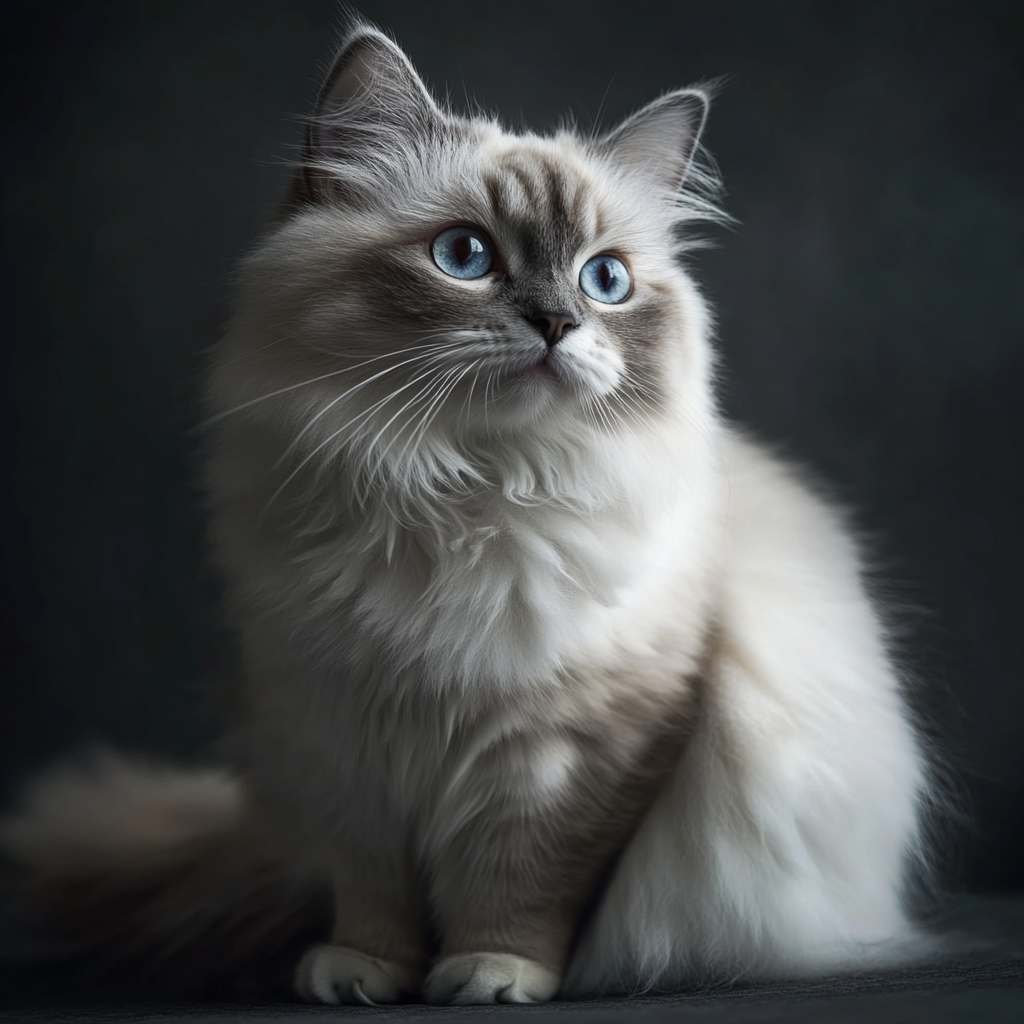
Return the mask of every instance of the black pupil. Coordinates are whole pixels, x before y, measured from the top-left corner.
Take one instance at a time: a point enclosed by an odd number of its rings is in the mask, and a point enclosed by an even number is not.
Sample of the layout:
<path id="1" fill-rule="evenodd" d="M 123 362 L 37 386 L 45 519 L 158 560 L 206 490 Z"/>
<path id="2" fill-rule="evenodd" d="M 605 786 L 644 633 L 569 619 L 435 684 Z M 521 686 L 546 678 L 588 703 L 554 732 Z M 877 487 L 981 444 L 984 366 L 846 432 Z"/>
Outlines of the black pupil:
<path id="1" fill-rule="evenodd" d="M 606 291 L 609 290 L 615 278 L 615 275 L 610 263 L 606 261 L 601 263 L 599 268 L 598 275 L 601 288 Z"/>
<path id="2" fill-rule="evenodd" d="M 463 235 L 458 237 L 453 241 L 452 251 L 455 258 L 460 265 L 467 263 L 474 254 L 475 249 L 473 236 Z"/>

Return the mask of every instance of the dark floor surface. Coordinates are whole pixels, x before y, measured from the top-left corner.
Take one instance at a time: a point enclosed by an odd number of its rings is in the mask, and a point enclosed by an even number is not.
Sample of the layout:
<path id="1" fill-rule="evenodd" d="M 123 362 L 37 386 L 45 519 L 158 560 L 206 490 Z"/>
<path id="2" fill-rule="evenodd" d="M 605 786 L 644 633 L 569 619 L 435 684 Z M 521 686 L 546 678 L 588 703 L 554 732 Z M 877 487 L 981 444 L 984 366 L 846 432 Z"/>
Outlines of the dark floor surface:
<path id="1" fill-rule="evenodd" d="M 1024 1023 L 1024 895 L 998 897 L 962 897 L 951 904 L 946 917 L 953 952 L 941 960 L 909 970 L 764 985 L 745 985 L 671 995 L 557 1003 L 536 1007 L 434 1007 L 354 1008 L 256 1005 L 117 1002 L 109 999 L 88 1005 L 51 994 L 19 995 L 8 986 L 8 999 L 0 1011 L 0 1021 L 109 1022 L 144 1021 L 197 1024 L 289 1024 L 327 1018 L 371 1018 L 391 1022 L 420 1021 L 431 1016 L 458 1015 L 463 1021 L 498 1020 L 509 1023 L 529 1020 L 535 1024 L 611 1024 L 615 1022 L 741 1024 L 760 1022 L 798 1022 L 894 1024 L 906 1022 L 989 1022 Z"/>

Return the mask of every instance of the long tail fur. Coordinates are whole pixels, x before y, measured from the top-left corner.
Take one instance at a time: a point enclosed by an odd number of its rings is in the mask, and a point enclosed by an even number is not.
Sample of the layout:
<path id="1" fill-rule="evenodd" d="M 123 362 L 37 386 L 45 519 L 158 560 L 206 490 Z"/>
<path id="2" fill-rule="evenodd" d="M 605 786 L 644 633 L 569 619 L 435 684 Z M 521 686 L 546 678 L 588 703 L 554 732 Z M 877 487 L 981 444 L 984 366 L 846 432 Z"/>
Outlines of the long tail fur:
<path id="1" fill-rule="evenodd" d="M 241 784 L 223 772 L 168 770 L 103 754 L 82 765 L 60 767 L 35 781 L 24 794 L 21 806 L 0 822 L 0 850 L 11 865 L 14 882 L 14 919 L 36 961 L 78 966 L 80 979 L 100 977 L 182 994 L 257 995 L 287 990 L 293 966 L 305 945 L 322 939 L 329 924 L 329 901 L 322 885 L 309 877 L 293 877 L 247 803 Z"/>

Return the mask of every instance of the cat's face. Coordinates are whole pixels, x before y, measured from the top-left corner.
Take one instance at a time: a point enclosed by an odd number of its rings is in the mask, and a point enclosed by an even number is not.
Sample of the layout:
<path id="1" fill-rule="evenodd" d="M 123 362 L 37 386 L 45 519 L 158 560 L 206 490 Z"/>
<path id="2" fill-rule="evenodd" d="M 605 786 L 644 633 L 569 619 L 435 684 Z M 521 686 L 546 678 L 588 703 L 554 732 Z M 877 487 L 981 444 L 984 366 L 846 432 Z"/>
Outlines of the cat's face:
<path id="1" fill-rule="evenodd" d="M 565 132 L 549 138 L 509 135 L 489 120 L 457 118 L 438 109 L 403 54 L 382 34 L 362 28 L 346 43 L 323 90 L 296 192 L 282 225 L 250 266 L 277 317 L 294 319 L 293 344 L 305 347 L 306 375 L 325 379 L 294 397 L 310 439 L 358 437 L 398 451 L 417 446 L 430 431 L 506 432 L 567 415 L 609 431 L 648 420 L 679 390 L 689 371 L 704 376 L 686 339 L 703 334 L 703 307 L 674 260 L 676 224 L 697 214 L 679 195 L 707 104 L 700 92 L 671 93 L 601 139 Z"/>

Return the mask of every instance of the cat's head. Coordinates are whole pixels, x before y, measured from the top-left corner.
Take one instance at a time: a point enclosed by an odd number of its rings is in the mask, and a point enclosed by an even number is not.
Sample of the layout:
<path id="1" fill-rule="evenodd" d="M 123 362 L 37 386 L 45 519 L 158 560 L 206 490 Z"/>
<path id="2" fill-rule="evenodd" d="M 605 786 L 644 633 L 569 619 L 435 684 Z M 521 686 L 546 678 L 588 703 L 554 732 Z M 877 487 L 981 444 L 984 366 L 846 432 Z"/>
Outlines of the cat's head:
<path id="1" fill-rule="evenodd" d="M 240 393 L 253 398 L 270 391 L 298 428 L 298 450 L 329 454 L 345 448 L 388 453 L 415 452 L 437 434 L 474 436 L 548 430 L 568 421 L 601 432 L 637 430 L 683 406 L 699 412 L 709 391 L 705 308 L 677 261 L 681 223 L 716 215 L 691 182 L 707 183 L 692 164 L 709 101 L 699 88 L 668 93 L 605 135 L 583 135 L 567 129 L 548 137 L 507 133 L 491 119 L 458 117 L 437 105 L 403 52 L 383 33 L 361 24 L 346 39 L 322 88 L 295 187 L 278 223 L 243 269 L 241 307 L 227 347 L 260 353 L 245 363 L 252 375 Z"/>

